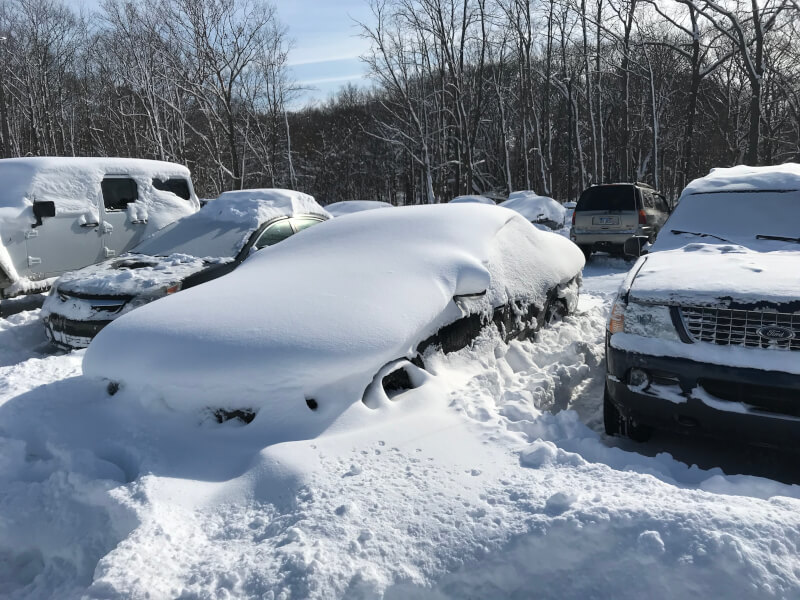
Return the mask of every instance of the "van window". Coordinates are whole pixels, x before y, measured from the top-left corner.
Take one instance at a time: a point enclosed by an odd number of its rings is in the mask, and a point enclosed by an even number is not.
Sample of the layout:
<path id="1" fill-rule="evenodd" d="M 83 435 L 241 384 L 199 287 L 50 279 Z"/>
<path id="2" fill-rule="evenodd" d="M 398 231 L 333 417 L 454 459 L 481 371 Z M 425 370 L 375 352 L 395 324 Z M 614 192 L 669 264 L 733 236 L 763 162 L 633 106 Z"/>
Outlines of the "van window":
<path id="1" fill-rule="evenodd" d="M 631 185 L 612 185 L 610 186 L 596 186 L 586 189 L 581 195 L 575 210 L 579 211 L 636 211 L 636 202 L 635 187 Z"/>
<path id="2" fill-rule="evenodd" d="M 138 199 L 138 187 L 135 180 L 131 178 L 118 177 L 103 178 L 101 185 L 105 209 L 110 211 L 127 209 L 127 204 L 134 202 Z"/>
<path id="3" fill-rule="evenodd" d="M 643 200 L 643 204 L 645 208 L 655 209 L 656 208 L 654 200 L 654 195 L 649 191 L 645 190 L 641 190 Z"/>
<path id="4" fill-rule="evenodd" d="M 152 183 L 155 189 L 162 191 L 170 192 L 185 200 L 189 200 L 191 196 L 190 192 L 189 183 L 183 178 L 176 177 L 163 180 L 153 178 Z"/>
<path id="5" fill-rule="evenodd" d="M 669 208 L 665 198 L 660 195 L 656 195 L 655 200 L 656 198 L 656 207 L 659 211 L 667 213 L 669 212 Z"/>

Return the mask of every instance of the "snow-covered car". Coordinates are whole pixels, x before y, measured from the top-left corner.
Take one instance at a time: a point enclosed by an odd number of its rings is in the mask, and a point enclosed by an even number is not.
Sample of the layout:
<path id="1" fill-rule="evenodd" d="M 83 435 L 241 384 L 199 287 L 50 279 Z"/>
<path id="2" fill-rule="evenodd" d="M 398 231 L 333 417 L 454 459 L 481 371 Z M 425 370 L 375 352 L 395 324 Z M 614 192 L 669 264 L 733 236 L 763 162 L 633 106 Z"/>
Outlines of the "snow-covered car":
<path id="1" fill-rule="evenodd" d="M 389 398 L 426 380 L 425 363 L 437 348 L 447 353 L 468 346 L 484 329 L 495 325 L 505 339 L 529 336 L 548 320 L 575 310 L 584 258 L 576 246 L 558 234 L 540 231 L 514 211 L 472 204 L 458 206 L 432 205 L 368 211 L 328 222 L 252 257 L 233 273 L 127 314 L 101 331 L 88 349 L 83 362 L 84 375 L 109 381 L 109 391 L 132 389 L 135 396 L 155 394 L 177 410 L 213 410 L 220 421 L 228 416 L 265 415 L 260 422 L 279 439 L 289 431 L 316 435 L 346 411 L 354 418 L 365 419 L 371 408 L 387 404 Z"/>
<path id="2" fill-rule="evenodd" d="M 708 176 L 691 182 L 651 250 L 635 264 L 623 284 L 611 312 L 606 346 L 607 370 L 604 410 L 606 432 L 642 440 L 655 428 L 785 446 L 797 446 L 800 433 L 800 215 L 800 165 L 790 164 L 773 167 L 736 167 L 713 170 Z"/>
<path id="3" fill-rule="evenodd" d="M 150 234 L 180 218 L 196 212 L 201 207 L 193 189 L 189 170 L 182 165 L 150 160 L 111 158 L 35 157 L 0 160 L 0 252 L 0 299 L 45 291 L 55 277 L 67 271 L 91 265 L 126 251 Z"/>
<path id="4" fill-rule="evenodd" d="M 564 225 L 566 218 L 566 210 L 563 205 L 551 198 L 539 195 L 532 191 L 518 191 L 509 195 L 508 199 L 499 205 L 518 212 L 531 222 L 554 230 L 561 229 Z"/>
<path id="5" fill-rule="evenodd" d="M 450 204 L 473 203 L 483 204 L 488 205 L 496 205 L 495 201 L 485 196 L 479 195 L 461 195 L 463 196 L 458 196 L 449 201 Z"/>
<path id="6" fill-rule="evenodd" d="M 56 280 L 45 302 L 41 313 L 47 336 L 54 344 L 69 348 L 82 348 L 87 346 L 98 332 L 116 318 L 155 300 L 219 277 L 235 269 L 254 251 L 273 245 L 310 226 L 328 219 L 329 215 L 311 196 L 298 192 L 276 189 L 255 189 L 226 192 L 196 213 L 163 228 L 122 256 L 79 270 L 66 273 Z"/>
<path id="7" fill-rule="evenodd" d="M 326 205 L 325 208 L 333 217 L 338 217 L 368 210 L 387 208 L 392 208 L 393 205 L 383 201 L 367 200 L 347 200 L 333 203 Z"/>

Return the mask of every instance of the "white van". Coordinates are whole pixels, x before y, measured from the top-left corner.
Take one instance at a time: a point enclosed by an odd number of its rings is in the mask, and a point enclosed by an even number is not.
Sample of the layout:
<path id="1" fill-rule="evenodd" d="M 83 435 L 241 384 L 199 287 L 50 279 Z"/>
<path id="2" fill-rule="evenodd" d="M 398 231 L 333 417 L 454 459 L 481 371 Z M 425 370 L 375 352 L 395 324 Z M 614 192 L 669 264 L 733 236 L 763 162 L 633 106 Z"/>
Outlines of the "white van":
<path id="1" fill-rule="evenodd" d="M 78 269 L 123 253 L 147 236 L 180 218 L 199 210 L 199 201 L 194 191 L 188 168 L 177 164 L 150 160 L 115 158 L 36 157 L 0 160 L 0 299 L 45 291 L 56 277 L 67 271 Z"/>

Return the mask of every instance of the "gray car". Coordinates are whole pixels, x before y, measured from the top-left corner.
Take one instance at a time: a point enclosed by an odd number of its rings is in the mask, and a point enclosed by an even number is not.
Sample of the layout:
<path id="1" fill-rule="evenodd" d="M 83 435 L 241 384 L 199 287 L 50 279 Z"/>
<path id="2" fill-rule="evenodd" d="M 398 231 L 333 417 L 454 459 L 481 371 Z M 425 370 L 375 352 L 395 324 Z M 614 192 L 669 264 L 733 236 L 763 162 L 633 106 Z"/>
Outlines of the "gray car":
<path id="1" fill-rule="evenodd" d="M 646 238 L 652 243 L 669 216 L 670 208 L 664 196 L 646 184 L 640 183 L 633 184 L 618 183 L 591 186 L 582 193 L 572 216 L 572 226 L 570 237 L 582 250 L 588 259 L 594 251 L 602 251 L 622 255 L 625 242 L 632 237 Z"/>

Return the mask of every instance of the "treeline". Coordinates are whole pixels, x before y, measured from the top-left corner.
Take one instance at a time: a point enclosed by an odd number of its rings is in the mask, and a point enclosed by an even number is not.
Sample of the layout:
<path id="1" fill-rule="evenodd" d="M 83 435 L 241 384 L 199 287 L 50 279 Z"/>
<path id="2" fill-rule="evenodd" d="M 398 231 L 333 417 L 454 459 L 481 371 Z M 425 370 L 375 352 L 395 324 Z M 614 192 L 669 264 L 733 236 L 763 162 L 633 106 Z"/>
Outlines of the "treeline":
<path id="1" fill-rule="evenodd" d="M 260 0 L 105 0 L 98 12 L 79 14 L 64 0 L 0 0 L 0 119 L 3 156 L 59 154 L 136 156 L 185 162 L 193 171 L 198 192 L 208 196 L 237 187 L 274 186 L 302 189 L 327 202 L 348 199 L 380 199 L 400 203 L 434 202 L 473 192 L 501 197 L 514 189 L 530 189 L 562 199 L 573 199 L 588 184 L 607 181 L 645 181 L 672 195 L 714 166 L 800 161 L 800 4 L 789 0 L 372 0 L 372 16 L 360 29 L 372 45 L 366 60 L 375 86 L 369 90 L 348 87 L 321 105 L 292 111 L 299 91 L 288 75 L 289 38 L 272 6 Z"/>

